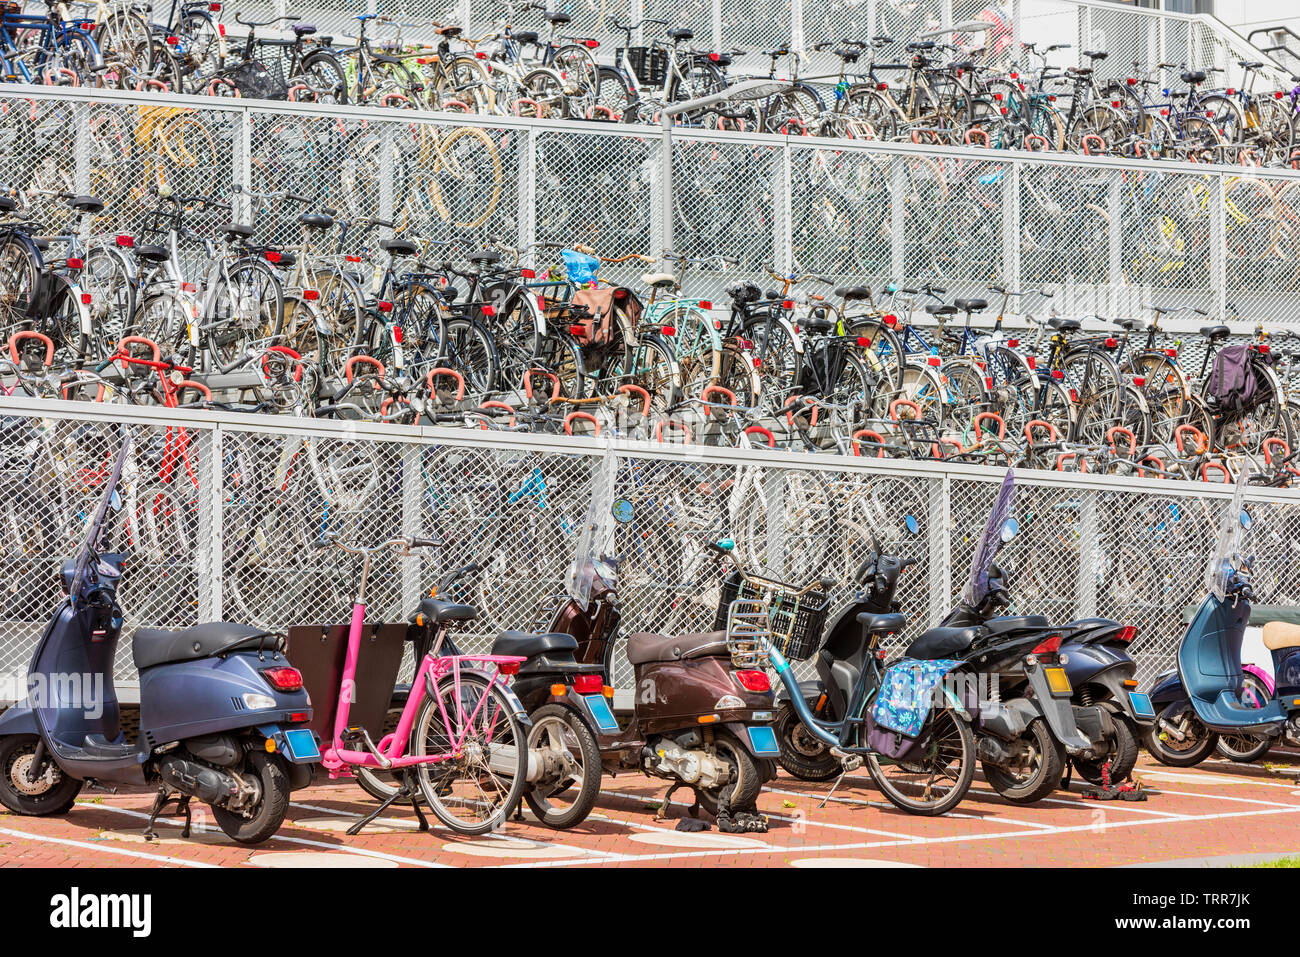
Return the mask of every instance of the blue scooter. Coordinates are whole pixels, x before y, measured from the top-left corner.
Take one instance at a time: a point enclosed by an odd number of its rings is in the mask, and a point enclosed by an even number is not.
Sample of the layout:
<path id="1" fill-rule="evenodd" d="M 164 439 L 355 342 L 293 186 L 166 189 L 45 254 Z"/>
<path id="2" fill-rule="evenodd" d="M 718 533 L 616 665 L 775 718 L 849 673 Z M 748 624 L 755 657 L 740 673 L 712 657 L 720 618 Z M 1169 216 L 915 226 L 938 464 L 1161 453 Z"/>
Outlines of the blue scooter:
<path id="1" fill-rule="evenodd" d="M 1242 643 L 1254 596 L 1250 580 L 1250 560 L 1241 555 L 1241 533 L 1251 528 L 1254 520 L 1242 506 L 1246 477 L 1244 473 L 1222 527 L 1208 573 L 1210 592 L 1198 609 L 1180 643 L 1175 661 L 1183 693 L 1163 707 L 1146 742 L 1154 758 L 1167 765 L 1184 768 L 1200 763 L 1216 750 L 1220 735 L 1249 734 L 1272 741 L 1284 737 L 1289 744 L 1300 745 L 1300 626 L 1276 621 L 1265 628 L 1264 641 L 1273 656 L 1275 681 L 1272 695 L 1266 701 L 1242 701 L 1245 675 L 1241 660 Z"/>
<path id="2" fill-rule="evenodd" d="M 190 834 L 190 799 L 208 803 L 220 828 L 235 841 L 255 845 L 278 831 L 288 806 L 290 790 L 308 785 L 320 751 L 307 725 L 312 713 L 300 673 L 283 656 L 283 637 L 257 627 L 227 622 L 208 623 L 177 631 L 137 629 L 131 644 L 140 679 L 140 730 L 137 742 L 128 741 L 121 731 L 119 706 L 113 683 L 113 663 L 124 617 L 116 596 L 124 565 L 124 555 L 100 551 L 107 515 L 117 503 L 116 488 L 132 442 L 126 438 L 78 556 L 63 563 L 59 575 L 65 594 L 39 641 L 28 672 L 27 698 L 0 715 L 0 803 L 15 813 L 34 817 L 68 812 L 84 783 L 155 786 L 158 792 L 144 834 L 153 840 L 155 819 L 171 803 L 186 821 L 181 836 Z"/>

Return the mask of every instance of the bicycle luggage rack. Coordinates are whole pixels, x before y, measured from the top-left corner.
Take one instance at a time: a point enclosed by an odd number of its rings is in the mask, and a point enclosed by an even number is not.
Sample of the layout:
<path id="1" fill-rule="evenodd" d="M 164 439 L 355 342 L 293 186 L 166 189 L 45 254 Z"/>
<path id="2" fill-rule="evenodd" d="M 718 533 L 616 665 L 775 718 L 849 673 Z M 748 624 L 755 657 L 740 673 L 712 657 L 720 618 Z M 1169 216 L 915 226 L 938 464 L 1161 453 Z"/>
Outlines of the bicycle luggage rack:
<path id="1" fill-rule="evenodd" d="M 726 622 L 727 643 L 734 667 L 742 669 L 753 669 L 765 667 L 769 664 L 765 643 L 771 640 L 770 621 L 770 608 L 767 601 L 760 599 L 738 598 L 729 603 Z"/>

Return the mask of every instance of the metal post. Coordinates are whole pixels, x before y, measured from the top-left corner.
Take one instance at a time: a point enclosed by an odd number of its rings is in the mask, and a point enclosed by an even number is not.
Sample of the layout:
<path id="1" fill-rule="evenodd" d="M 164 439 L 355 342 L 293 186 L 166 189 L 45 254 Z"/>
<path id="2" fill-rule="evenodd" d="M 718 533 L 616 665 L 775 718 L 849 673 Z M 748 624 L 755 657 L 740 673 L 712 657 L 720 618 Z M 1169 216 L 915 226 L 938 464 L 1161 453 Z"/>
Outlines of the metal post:
<path id="1" fill-rule="evenodd" d="M 395 204 L 393 151 L 395 145 L 393 127 L 393 123 L 383 122 L 379 126 L 380 148 L 379 193 L 379 209 L 377 213 L 378 218 L 393 221 Z M 382 229 L 382 234 L 387 235 L 392 230 Z"/>
<path id="2" fill-rule="evenodd" d="M 802 51 L 805 45 L 803 21 L 803 0 L 791 0 L 790 7 L 791 22 L 790 33 L 792 50 Z"/>
<path id="3" fill-rule="evenodd" d="M 786 561 L 787 557 L 785 483 L 782 468 L 765 468 L 759 479 L 763 484 L 763 497 L 766 514 L 766 573 L 778 579 L 783 579 L 787 576 Z"/>
<path id="4" fill-rule="evenodd" d="M 940 481 L 929 482 L 928 491 L 928 551 L 929 567 L 928 572 L 929 590 L 928 613 L 924 619 L 930 626 L 936 624 L 945 613 L 951 598 L 951 549 L 949 523 L 952 488 L 950 475 L 945 474 Z"/>
<path id="5" fill-rule="evenodd" d="M 1079 15 L 1079 41 L 1075 48 L 1076 52 L 1076 66 L 1081 64 L 1083 59 L 1082 50 L 1090 48 L 1092 31 L 1091 8 L 1086 6 L 1078 7 Z"/>
<path id="6" fill-rule="evenodd" d="M 890 160 L 890 181 L 891 277 L 895 280 L 903 280 L 905 272 L 905 260 L 906 240 L 905 233 L 907 174 L 905 164 L 907 160 L 902 156 L 893 156 Z"/>
<path id="7" fill-rule="evenodd" d="M 196 558 L 197 598 L 197 614 L 200 621 L 223 621 L 223 573 L 224 563 L 223 530 L 224 507 L 223 492 L 223 430 L 218 425 L 208 432 L 207 455 L 198 472 L 200 479 L 199 500 L 203 501 L 205 491 L 208 507 L 199 509 L 198 522 L 198 547 Z"/>
<path id="8" fill-rule="evenodd" d="M 402 467 L 402 478 L 401 535 L 419 538 L 424 533 L 421 512 L 423 485 L 421 466 L 423 446 L 413 443 L 404 447 L 401 455 Z M 422 560 L 419 552 L 415 552 L 400 559 L 400 589 L 402 614 L 409 614 L 417 605 L 423 594 Z"/>
<path id="9" fill-rule="evenodd" d="M 251 188 L 252 131 L 255 120 L 253 111 L 242 107 L 234 116 L 236 139 L 234 153 L 232 160 L 232 183 L 247 188 Z M 246 194 L 234 194 L 232 205 L 233 218 L 239 222 L 249 222 L 252 217 L 252 201 Z"/>
<path id="10" fill-rule="evenodd" d="M 1002 279 L 1009 289 L 1018 290 L 1022 288 L 1020 279 L 1021 267 L 1021 228 L 1020 187 L 1021 163 L 1011 161 L 1004 169 L 1004 175 L 1002 179 L 1002 215 L 1003 247 Z"/>
<path id="11" fill-rule="evenodd" d="M 1107 185 L 1107 209 L 1108 273 L 1110 292 L 1110 302 L 1109 311 L 1111 315 L 1118 315 L 1121 310 L 1120 298 L 1125 287 L 1122 272 L 1122 225 L 1120 221 L 1121 209 L 1121 176 L 1117 171 L 1109 174 Z"/>
<path id="12" fill-rule="evenodd" d="M 538 130 L 530 126 L 525 137 L 523 155 L 520 160 L 521 166 L 518 177 L 518 193 L 519 227 L 518 244 L 520 249 L 526 249 L 536 241 L 537 201 L 536 181 L 537 167 L 536 159 Z"/>
<path id="13" fill-rule="evenodd" d="M 630 0 L 628 7 L 628 15 L 630 23 L 638 25 L 632 36 L 633 43 L 640 46 L 643 42 L 644 30 L 639 26 L 645 15 L 644 9 L 643 0 Z M 619 34 L 617 38 L 622 39 L 623 34 Z"/>
<path id="14" fill-rule="evenodd" d="M 471 0 L 460 0 L 458 16 L 462 27 L 467 35 L 473 35 L 473 31 L 470 28 L 472 17 L 472 4 Z"/>
<path id="15" fill-rule="evenodd" d="M 778 271 L 789 272 L 793 270 L 792 232 L 792 211 L 793 201 L 791 193 L 791 185 L 792 147 L 787 140 L 778 155 L 778 172 L 773 199 L 774 208 L 773 229 L 774 261 L 778 267 Z"/>
<path id="16" fill-rule="evenodd" d="M 1080 619 L 1097 616 L 1098 557 L 1097 492 L 1092 489 L 1079 491 L 1080 512 L 1079 517 L 1079 565 L 1077 575 L 1078 601 L 1077 614 Z"/>
<path id="17" fill-rule="evenodd" d="M 1225 221 L 1226 207 L 1225 183 L 1222 174 L 1215 174 L 1211 180 L 1212 190 L 1210 208 L 1210 289 L 1214 299 L 1216 312 L 1221 320 L 1226 316 L 1226 287 L 1227 283 L 1226 268 L 1226 226 Z"/>
<path id="18" fill-rule="evenodd" d="M 714 45 L 714 49 L 720 51 L 724 49 L 723 44 L 723 32 L 721 10 L 721 0 L 712 0 L 711 7 L 711 22 Z"/>
<path id="19" fill-rule="evenodd" d="M 660 150 L 660 160 L 657 168 L 659 192 L 657 207 L 659 211 L 659 221 L 660 251 L 667 251 L 673 248 L 674 225 L 673 218 L 673 147 L 671 117 L 665 114 L 661 120 L 662 126 Z M 652 197 L 654 193 L 654 182 L 652 177 Z"/>
<path id="20" fill-rule="evenodd" d="M 89 104 L 85 102 L 73 103 L 74 145 L 74 192 L 85 194 L 90 193 L 91 171 L 91 146 L 90 142 L 91 130 L 89 119 Z M 83 242 L 88 241 L 89 226 L 79 217 L 78 222 L 79 235 Z"/>

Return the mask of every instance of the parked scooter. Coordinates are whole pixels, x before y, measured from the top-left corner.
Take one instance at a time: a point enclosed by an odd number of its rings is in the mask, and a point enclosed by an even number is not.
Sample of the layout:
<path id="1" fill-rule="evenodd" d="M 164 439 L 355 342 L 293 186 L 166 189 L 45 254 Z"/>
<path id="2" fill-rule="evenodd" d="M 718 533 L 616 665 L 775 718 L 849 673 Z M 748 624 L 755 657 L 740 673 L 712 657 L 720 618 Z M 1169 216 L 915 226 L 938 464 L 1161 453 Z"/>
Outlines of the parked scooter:
<path id="1" fill-rule="evenodd" d="M 966 663 L 980 679 L 978 746 L 981 765 L 989 784 L 1008 801 L 1024 804 L 1040 801 L 1060 785 L 1068 756 L 1100 761 L 1108 754 L 1113 733 L 1107 711 L 1097 706 L 1072 706 L 1073 689 L 1060 654 L 1063 634 L 1040 615 L 1002 615 L 1010 603 L 1005 572 L 995 562 L 999 550 L 1019 533 L 1018 522 L 1010 516 L 1014 488 L 1013 473 L 1009 470 L 976 549 L 970 578 L 958 606 L 937 626 L 929 629 L 911 643 L 904 654 L 916 659 L 957 659 Z M 1086 713 L 1085 726 L 1095 731 L 1095 740 L 1082 734 L 1077 719 Z"/>
<path id="2" fill-rule="evenodd" d="M 101 550 L 109 513 L 117 501 L 116 490 L 132 441 L 127 437 L 78 555 L 61 566 L 60 579 L 65 593 L 37 646 L 28 672 L 28 698 L 0 715 L 0 803 L 16 813 L 37 816 L 67 812 L 84 784 L 149 784 L 158 790 L 144 833 L 151 840 L 156 818 L 171 803 L 186 821 L 181 836 L 189 836 L 191 799 L 209 803 L 219 828 L 236 841 L 255 845 L 276 833 L 287 811 L 290 791 L 308 785 L 320 756 L 314 735 L 305 727 L 312 713 L 301 675 L 283 655 L 283 637 L 257 627 L 227 622 L 206 623 L 178 631 L 137 629 L 131 646 L 140 677 L 140 731 L 137 743 L 124 738 L 113 680 L 114 656 L 124 617 L 116 596 L 126 559 L 120 554 Z"/>
<path id="3" fill-rule="evenodd" d="M 1294 606 L 1252 604 L 1244 635 L 1242 661 L 1242 686 L 1238 694 L 1241 704 L 1251 708 L 1262 708 L 1273 698 L 1275 687 L 1271 651 L 1263 642 L 1263 630 L 1276 621 L 1300 626 L 1300 614 Z M 1239 732 L 1220 732 L 1216 750 L 1223 757 L 1238 763 L 1249 763 L 1263 757 L 1274 744 L 1273 736 Z M 1154 712 L 1159 713 L 1167 706 L 1186 697 L 1176 667 L 1160 674 L 1153 680 L 1150 695 Z M 1166 746 L 1177 748 L 1177 737 L 1153 723 L 1144 731 L 1143 742 L 1149 751 L 1153 748 L 1151 735 L 1166 735 Z M 1185 610 L 1183 625 L 1185 630 L 1195 616 L 1197 606 Z M 1268 633 L 1275 638 L 1278 628 L 1272 627 Z"/>
<path id="4" fill-rule="evenodd" d="M 1216 750 L 1221 735 L 1249 735 L 1272 744 L 1281 739 L 1293 746 L 1300 746 L 1300 625 L 1279 621 L 1264 625 L 1264 643 L 1273 657 L 1275 684 L 1271 696 L 1258 708 L 1242 700 L 1247 680 L 1241 662 L 1241 650 L 1254 596 L 1250 578 L 1251 560 L 1241 554 L 1241 536 L 1254 522 L 1243 504 L 1247 476 L 1244 470 L 1222 523 L 1216 548 L 1207 571 L 1208 594 L 1180 642 L 1175 662 L 1182 694 L 1161 709 L 1146 742 L 1154 758 L 1167 765 L 1184 768 L 1200 763 Z"/>

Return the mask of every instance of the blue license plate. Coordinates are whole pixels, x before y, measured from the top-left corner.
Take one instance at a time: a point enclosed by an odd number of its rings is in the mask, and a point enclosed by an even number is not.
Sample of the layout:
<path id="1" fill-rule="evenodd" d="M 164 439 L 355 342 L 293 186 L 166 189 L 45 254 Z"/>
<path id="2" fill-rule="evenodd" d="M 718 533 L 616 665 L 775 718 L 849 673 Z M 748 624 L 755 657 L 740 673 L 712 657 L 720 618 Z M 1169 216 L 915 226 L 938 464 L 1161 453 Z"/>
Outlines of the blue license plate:
<path id="1" fill-rule="evenodd" d="M 601 695 L 586 695 L 581 697 L 586 704 L 596 724 L 597 729 L 603 733 L 610 733 L 618 730 L 618 725 L 606 699 Z"/>
<path id="2" fill-rule="evenodd" d="M 750 726 L 747 730 L 752 748 L 755 755 L 763 756 L 780 754 L 774 730 L 769 726 Z"/>
<path id="3" fill-rule="evenodd" d="M 301 763 L 320 759 L 320 753 L 316 743 L 315 737 L 310 730 L 302 729 L 292 729 L 283 732 L 286 750 L 291 761 L 295 763 Z"/>
<path id="4" fill-rule="evenodd" d="M 1156 713 L 1148 695 L 1144 693 L 1134 692 L 1128 692 L 1129 697 L 1135 716 L 1142 718 L 1154 718 Z"/>

